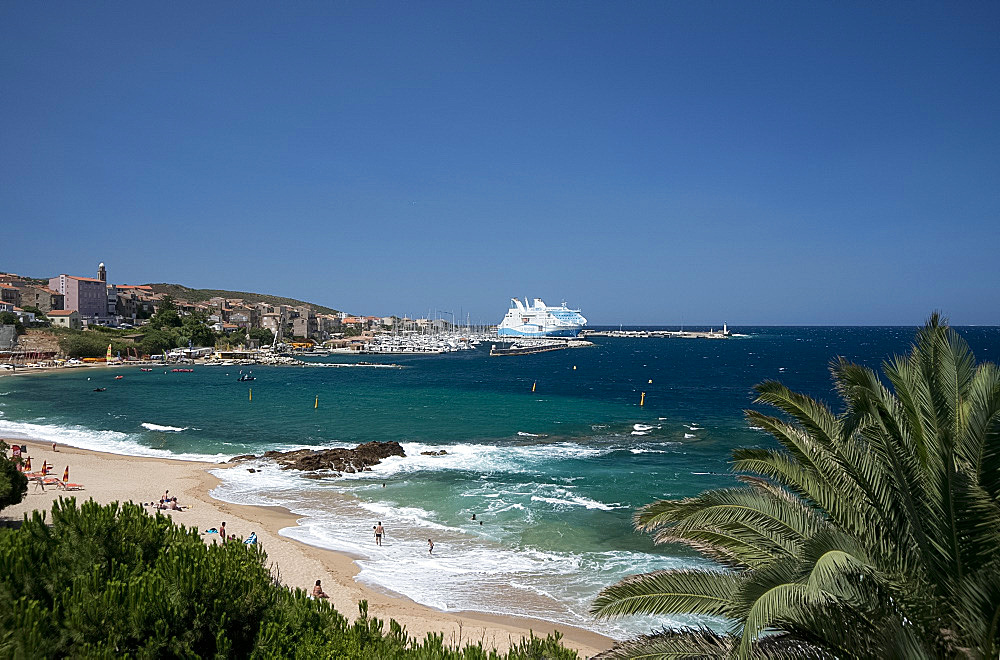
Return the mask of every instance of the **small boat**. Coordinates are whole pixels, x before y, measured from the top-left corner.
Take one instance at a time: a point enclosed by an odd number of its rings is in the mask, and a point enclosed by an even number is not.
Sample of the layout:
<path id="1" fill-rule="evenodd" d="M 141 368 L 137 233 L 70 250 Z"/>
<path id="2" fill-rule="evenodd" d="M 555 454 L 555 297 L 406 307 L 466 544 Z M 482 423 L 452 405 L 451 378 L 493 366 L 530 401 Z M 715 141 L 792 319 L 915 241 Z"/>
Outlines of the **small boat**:
<path id="1" fill-rule="evenodd" d="M 151 372 L 154 371 L 150 368 L 140 368 L 140 371 L 143 372 Z"/>
<path id="2" fill-rule="evenodd" d="M 249 374 L 243 374 L 238 378 L 238 382 L 254 381 L 255 377 Z"/>
<path id="3" fill-rule="evenodd" d="M 114 377 L 116 380 L 123 379 L 123 377 L 122 375 L 118 375 Z"/>
<path id="4" fill-rule="evenodd" d="M 174 368 L 171 372 L 178 373 L 189 373 L 194 371 L 194 369 L 186 368 L 188 369 L 182 368 Z"/>
<path id="5" fill-rule="evenodd" d="M 107 388 L 103 387 L 98 387 L 100 388 L 94 388 L 93 391 L 96 392 L 102 392 L 106 391 Z"/>

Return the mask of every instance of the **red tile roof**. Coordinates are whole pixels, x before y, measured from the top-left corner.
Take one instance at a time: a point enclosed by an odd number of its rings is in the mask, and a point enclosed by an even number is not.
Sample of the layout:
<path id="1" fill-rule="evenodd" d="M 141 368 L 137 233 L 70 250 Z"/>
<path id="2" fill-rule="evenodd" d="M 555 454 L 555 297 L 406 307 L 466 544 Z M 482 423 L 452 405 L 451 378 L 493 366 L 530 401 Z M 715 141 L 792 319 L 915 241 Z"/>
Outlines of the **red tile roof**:
<path id="1" fill-rule="evenodd" d="M 76 310 L 52 310 L 48 312 L 47 311 L 46 316 L 68 316 L 76 312 Z"/>

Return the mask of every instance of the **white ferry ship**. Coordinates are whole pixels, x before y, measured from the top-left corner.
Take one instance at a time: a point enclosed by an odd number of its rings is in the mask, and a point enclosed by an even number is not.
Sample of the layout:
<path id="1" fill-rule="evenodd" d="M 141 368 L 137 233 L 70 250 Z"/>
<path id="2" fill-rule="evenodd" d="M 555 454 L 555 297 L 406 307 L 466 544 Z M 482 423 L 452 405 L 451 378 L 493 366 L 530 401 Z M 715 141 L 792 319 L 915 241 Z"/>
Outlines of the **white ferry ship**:
<path id="1" fill-rule="evenodd" d="M 528 304 L 527 297 L 524 302 L 512 297 L 510 307 L 498 328 L 498 336 L 527 337 L 575 337 L 579 331 L 587 322 L 578 309 L 569 309 L 564 301 L 560 306 L 547 306 L 541 299 L 535 298 L 532 304 Z"/>

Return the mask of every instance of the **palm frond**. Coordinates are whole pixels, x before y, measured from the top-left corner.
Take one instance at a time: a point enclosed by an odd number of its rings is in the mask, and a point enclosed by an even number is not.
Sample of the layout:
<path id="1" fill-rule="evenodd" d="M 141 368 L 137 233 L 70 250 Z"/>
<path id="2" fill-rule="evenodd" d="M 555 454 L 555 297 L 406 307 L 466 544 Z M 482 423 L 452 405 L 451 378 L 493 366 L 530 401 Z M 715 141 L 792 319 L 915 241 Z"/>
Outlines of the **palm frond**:
<path id="1" fill-rule="evenodd" d="M 608 618 L 639 614 L 661 615 L 668 614 L 696 614 L 712 616 L 729 616 L 733 610 L 733 599 L 741 580 L 737 574 L 726 572 L 688 570 L 668 570 L 630 576 L 602 590 L 592 605 L 590 613 L 602 618 Z"/>
<path id="2" fill-rule="evenodd" d="M 723 635 L 704 628 L 686 628 L 678 630 L 665 629 L 655 634 L 642 636 L 617 644 L 611 649 L 596 656 L 591 660 L 722 660 L 731 657 L 739 641 L 731 635 Z"/>

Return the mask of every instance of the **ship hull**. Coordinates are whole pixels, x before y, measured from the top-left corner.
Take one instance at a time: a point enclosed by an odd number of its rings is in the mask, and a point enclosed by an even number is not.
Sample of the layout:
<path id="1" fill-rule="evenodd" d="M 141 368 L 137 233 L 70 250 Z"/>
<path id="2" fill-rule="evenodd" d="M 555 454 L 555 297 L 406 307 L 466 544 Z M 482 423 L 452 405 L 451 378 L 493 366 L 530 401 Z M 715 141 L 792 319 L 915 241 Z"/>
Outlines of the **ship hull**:
<path id="1" fill-rule="evenodd" d="M 498 328 L 497 336 L 523 337 L 532 338 L 555 337 L 576 337 L 583 326 L 572 328 L 562 328 L 555 330 L 521 329 L 505 327 Z"/>

